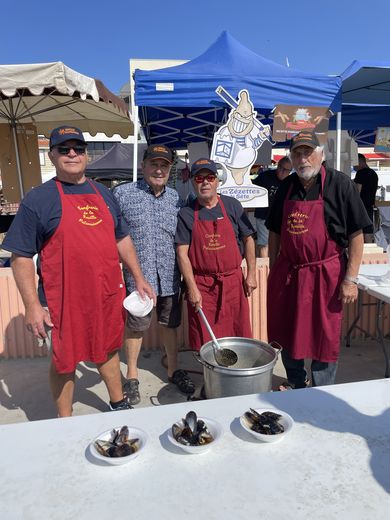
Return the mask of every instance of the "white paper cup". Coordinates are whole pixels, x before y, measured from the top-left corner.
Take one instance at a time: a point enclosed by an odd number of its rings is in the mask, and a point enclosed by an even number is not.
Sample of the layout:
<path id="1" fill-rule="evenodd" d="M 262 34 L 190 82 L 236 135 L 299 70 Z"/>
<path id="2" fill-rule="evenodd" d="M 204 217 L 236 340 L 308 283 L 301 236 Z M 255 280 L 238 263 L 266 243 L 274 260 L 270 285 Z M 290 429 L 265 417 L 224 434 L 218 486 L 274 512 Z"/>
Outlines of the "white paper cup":
<path id="1" fill-rule="evenodd" d="M 136 289 L 135 290 L 128 296 L 124 299 L 123 304 L 126 310 L 134 316 L 139 317 L 143 317 L 150 313 L 153 307 L 153 301 L 150 297 L 145 294 L 144 300 Z"/>

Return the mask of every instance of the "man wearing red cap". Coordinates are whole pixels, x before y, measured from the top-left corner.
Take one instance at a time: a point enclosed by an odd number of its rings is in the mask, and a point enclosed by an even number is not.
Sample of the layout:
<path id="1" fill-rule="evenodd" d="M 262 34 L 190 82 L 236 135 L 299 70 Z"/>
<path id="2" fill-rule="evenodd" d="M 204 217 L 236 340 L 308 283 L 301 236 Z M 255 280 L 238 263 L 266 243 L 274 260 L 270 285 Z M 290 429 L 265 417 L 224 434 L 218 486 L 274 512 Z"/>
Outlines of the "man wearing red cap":
<path id="1" fill-rule="evenodd" d="M 56 169 L 56 177 L 30 191 L 25 197 L 3 244 L 4 248 L 12 252 L 12 270 L 25 306 L 25 320 L 27 328 L 41 341 L 51 341 L 52 353 L 50 372 L 51 391 L 60 417 L 71 416 L 76 365 L 81 361 L 90 361 L 95 363 L 108 389 L 111 411 L 131 408 L 123 396 L 118 351 L 122 345 L 124 322 L 123 301 L 125 294 L 119 257 L 132 273 L 138 290 L 153 297 L 153 292 L 140 270 L 135 250 L 114 198 L 105 186 L 86 179 L 87 145 L 80 129 L 63 125 L 51 132 L 49 157 Z M 39 286 L 37 295 L 35 283 L 35 271 L 33 256 L 39 254 L 38 261 Z"/>
<path id="2" fill-rule="evenodd" d="M 216 164 L 205 157 L 194 162 L 191 169 L 191 176 L 195 193 L 197 197 L 195 201 L 191 201 L 179 211 L 176 238 L 178 261 L 187 289 L 187 294 L 189 329 L 189 341 L 192 349 L 199 350 L 201 346 L 211 339 L 203 322 L 196 311 L 201 307 L 217 338 L 229 336 L 242 337 L 252 337 L 249 315 L 248 297 L 256 287 L 256 272 L 255 245 L 253 237 L 254 231 L 239 201 L 231 197 L 217 195 L 218 180 Z M 243 253 L 246 260 L 247 272 L 244 279 L 241 267 Z"/>
<path id="3" fill-rule="evenodd" d="M 307 376 L 304 366 L 305 357 L 311 359 L 312 385 L 316 386 L 334 383 L 339 352 L 343 304 L 354 302 L 357 297 L 357 278 L 363 250 L 363 229 L 370 222 L 355 185 L 345 174 L 323 166 L 324 154 L 315 133 L 303 130 L 290 141 L 290 158 L 295 172 L 283 181 L 276 194 L 266 224 L 270 231 L 269 242 L 270 272 L 268 282 L 268 299 L 267 308 L 269 341 L 276 341 L 283 347 L 282 358 L 289 382 L 281 388 L 304 388 L 307 384 Z"/>

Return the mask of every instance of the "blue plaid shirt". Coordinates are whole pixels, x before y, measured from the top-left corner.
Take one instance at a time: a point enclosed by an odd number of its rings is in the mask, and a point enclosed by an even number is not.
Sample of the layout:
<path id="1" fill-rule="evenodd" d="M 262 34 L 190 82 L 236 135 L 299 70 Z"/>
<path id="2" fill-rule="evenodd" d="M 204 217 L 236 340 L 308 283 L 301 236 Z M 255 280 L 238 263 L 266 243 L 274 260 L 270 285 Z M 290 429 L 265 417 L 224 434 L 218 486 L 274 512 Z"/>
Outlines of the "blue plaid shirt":
<path id="1" fill-rule="evenodd" d="M 123 184 L 115 188 L 113 193 L 120 207 L 124 219 L 129 227 L 131 237 L 135 246 L 142 271 L 146 279 L 159 296 L 166 296 L 178 293 L 180 286 L 180 275 L 176 259 L 174 240 L 177 222 L 177 215 L 180 208 L 178 193 L 168 186 L 161 195 L 156 197 L 147 183 L 143 179 L 136 182 Z M 126 285 L 129 292 L 135 290 L 135 283 L 129 272 L 125 268 L 124 273 Z"/>

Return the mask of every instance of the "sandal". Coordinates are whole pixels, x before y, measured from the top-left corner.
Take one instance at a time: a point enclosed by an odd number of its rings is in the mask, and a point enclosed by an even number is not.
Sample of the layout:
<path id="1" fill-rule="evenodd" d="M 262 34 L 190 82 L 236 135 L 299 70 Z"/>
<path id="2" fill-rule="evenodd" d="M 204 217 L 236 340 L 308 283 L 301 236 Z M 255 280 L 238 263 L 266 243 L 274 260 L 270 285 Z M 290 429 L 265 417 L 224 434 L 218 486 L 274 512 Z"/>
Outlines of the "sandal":
<path id="1" fill-rule="evenodd" d="M 177 370 L 173 373 L 172 377 L 168 377 L 169 382 L 174 383 L 182 393 L 189 394 L 193 394 L 195 391 L 195 386 L 193 382 L 190 378 L 185 370 Z"/>
<path id="2" fill-rule="evenodd" d="M 289 382 L 290 381 L 286 381 L 282 383 L 278 386 L 278 391 L 284 391 L 296 389 L 301 388 L 305 388 L 309 386 L 310 382 L 308 378 L 306 378 L 304 384 L 305 382 L 305 386 L 303 387 L 299 387 L 297 388 L 294 384 Z"/>

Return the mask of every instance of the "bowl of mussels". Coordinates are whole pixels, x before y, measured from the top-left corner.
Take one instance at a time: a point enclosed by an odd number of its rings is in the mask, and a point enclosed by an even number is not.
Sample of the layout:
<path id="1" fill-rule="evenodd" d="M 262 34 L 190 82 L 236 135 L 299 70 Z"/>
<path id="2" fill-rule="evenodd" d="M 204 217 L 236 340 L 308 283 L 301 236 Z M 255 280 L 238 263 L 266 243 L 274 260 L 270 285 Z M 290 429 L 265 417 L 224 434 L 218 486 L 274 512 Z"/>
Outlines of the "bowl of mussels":
<path id="1" fill-rule="evenodd" d="M 90 443 L 90 451 L 94 457 L 107 463 L 113 465 L 120 465 L 125 464 L 136 458 L 146 445 L 147 439 L 147 434 L 142 430 L 134 427 L 130 427 L 126 426 L 114 428 L 101 433 Z"/>
<path id="2" fill-rule="evenodd" d="M 198 417 L 194 411 L 189 411 L 185 417 L 173 424 L 170 430 L 168 430 L 168 438 L 172 444 L 191 454 L 197 454 L 206 452 L 220 440 L 223 432 L 222 427 L 217 421 L 204 417 Z"/>
<path id="3" fill-rule="evenodd" d="M 256 438 L 264 442 L 272 443 L 281 441 L 293 427 L 294 422 L 290 415 L 282 411 L 275 409 L 255 409 L 251 408 L 240 417 L 240 422 L 243 428 Z"/>

